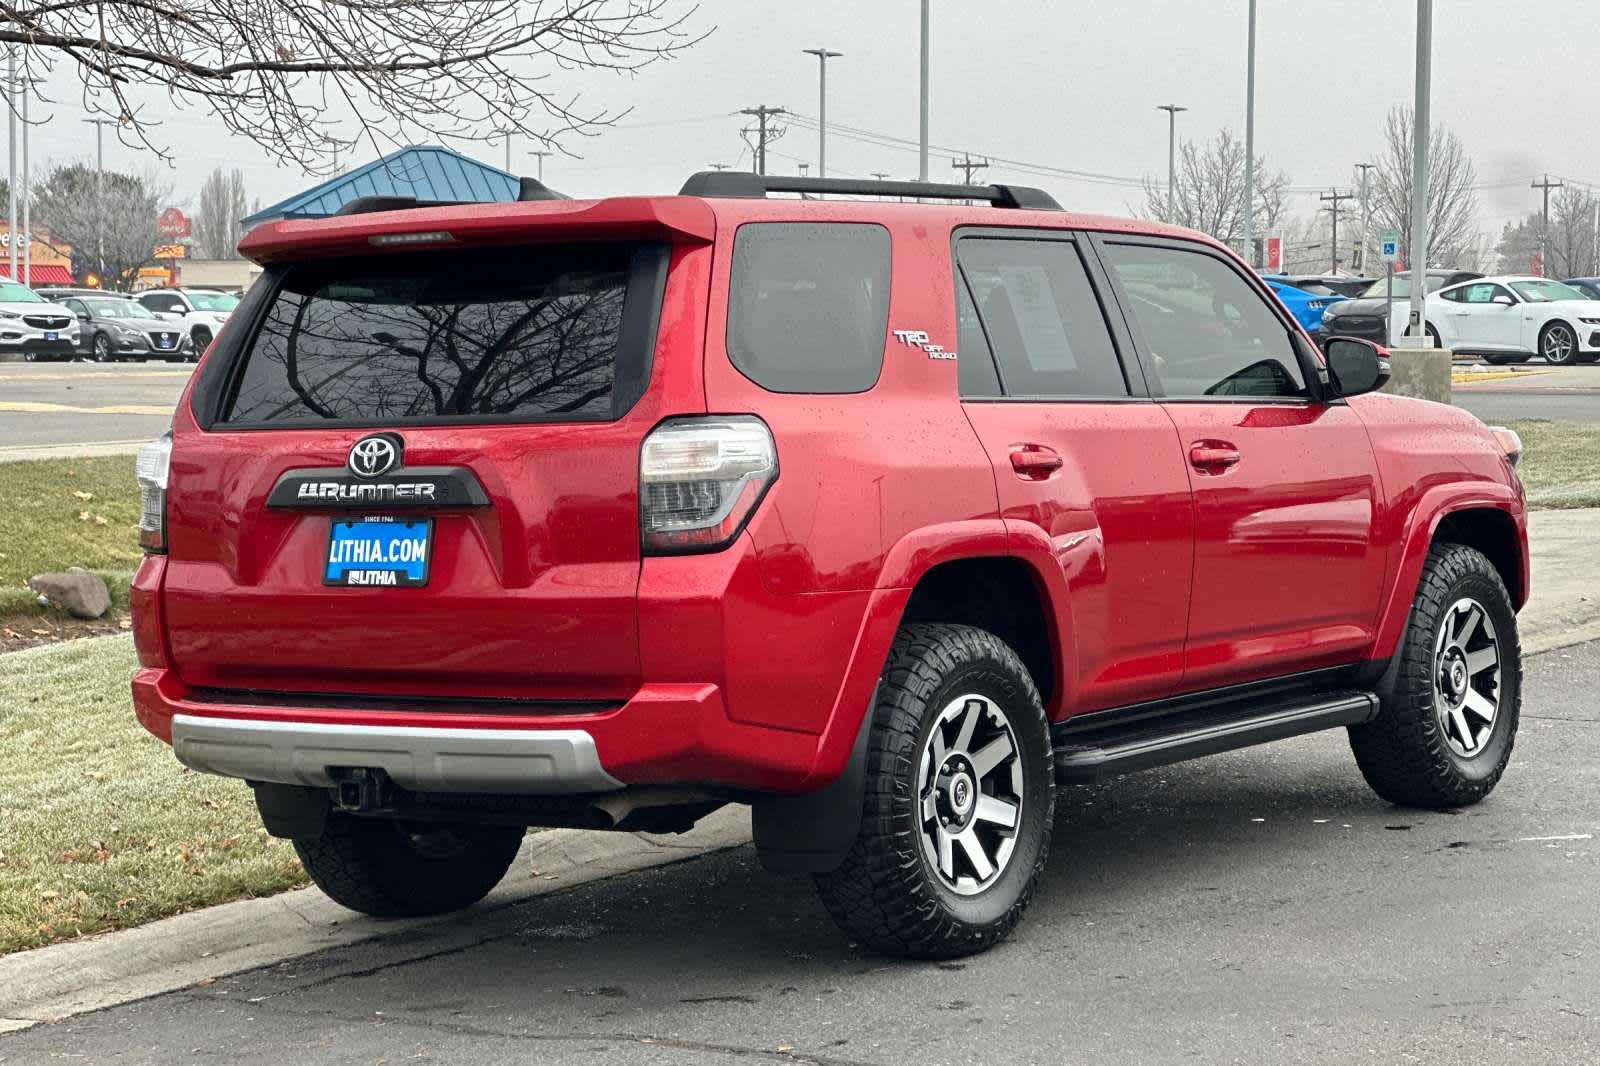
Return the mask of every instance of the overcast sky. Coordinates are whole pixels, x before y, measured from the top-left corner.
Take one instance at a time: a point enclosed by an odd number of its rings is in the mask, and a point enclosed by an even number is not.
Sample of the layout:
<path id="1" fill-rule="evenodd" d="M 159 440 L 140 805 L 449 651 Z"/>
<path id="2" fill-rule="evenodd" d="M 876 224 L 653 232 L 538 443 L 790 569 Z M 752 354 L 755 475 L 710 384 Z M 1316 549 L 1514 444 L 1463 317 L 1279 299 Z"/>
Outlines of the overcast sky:
<path id="1" fill-rule="evenodd" d="M 1155 105 L 1172 102 L 1191 109 L 1179 117 L 1181 137 L 1210 138 L 1222 125 L 1243 132 L 1245 103 L 1246 0 L 934 1 L 932 44 L 932 144 L 1099 177 L 1027 174 L 998 163 L 981 177 L 1044 186 L 1069 208 L 1126 215 L 1140 202 L 1139 179 L 1166 173 L 1166 117 Z M 703 0 L 696 22 L 714 33 L 684 57 L 629 77 L 567 78 L 595 106 L 635 108 L 618 128 L 564 144 L 579 157 L 546 160 L 546 181 L 575 196 L 675 191 L 684 176 L 713 162 L 750 165 L 739 136 L 740 108 L 765 103 L 816 116 L 816 59 L 799 50 L 822 45 L 845 54 L 829 65 L 829 121 L 913 142 L 901 147 L 835 134 L 829 137 L 830 173 L 916 175 L 918 0 L 768 2 Z M 1600 139 L 1590 133 L 1600 7 L 1591 0 L 1440 0 L 1435 4 L 1434 115 L 1459 134 L 1478 167 L 1480 223 L 1489 232 L 1538 204 L 1529 182 L 1542 172 L 1600 184 Z M 1315 209 L 1316 190 L 1353 185 L 1353 164 L 1377 153 L 1386 110 L 1411 101 L 1416 4 L 1410 0 L 1259 0 L 1256 148 L 1271 168 L 1285 170 L 1297 191 L 1290 210 L 1301 216 Z M 178 155 L 174 199 L 193 207 L 203 175 L 217 164 L 242 168 L 251 199 L 271 203 L 319 180 L 272 163 L 247 139 L 232 137 L 200 108 L 177 110 L 161 99 L 152 105 Z M 71 83 L 57 76 L 53 121 L 33 133 L 33 154 L 40 167 L 52 160 L 93 157 L 93 128 L 84 124 Z M 795 172 L 800 159 L 815 164 L 816 134 L 794 127 L 769 153 L 769 168 Z M 147 169 L 151 160 L 107 138 L 107 167 Z M 494 165 L 504 165 L 503 145 L 455 145 Z M 513 169 L 533 174 L 532 145 L 513 144 Z M 935 180 L 952 177 L 948 149 L 930 160 Z"/>

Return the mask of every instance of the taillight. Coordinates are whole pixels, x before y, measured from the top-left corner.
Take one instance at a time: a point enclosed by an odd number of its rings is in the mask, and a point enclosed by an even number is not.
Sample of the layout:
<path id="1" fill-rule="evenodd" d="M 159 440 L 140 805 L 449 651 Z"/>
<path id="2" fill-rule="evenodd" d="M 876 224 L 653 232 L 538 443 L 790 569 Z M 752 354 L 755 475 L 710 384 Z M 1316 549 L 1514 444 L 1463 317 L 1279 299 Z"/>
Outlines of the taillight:
<path id="1" fill-rule="evenodd" d="M 160 438 L 143 446 L 138 453 L 135 470 L 140 493 L 141 512 L 138 526 L 140 546 L 147 552 L 160 553 L 166 550 L 165 524 L 167 491 L 172 439 L 170 431 Z"/>
<path id="2" fill-rule="evenodd" d="M 771 433 L 760 419 L 750 416 L 713 416 L 670 420 L 655 428 L 642 443 L 640 463 L 640 505 L 642 550 L 649 555 L 715 551 L 728 546 L 737 536 L 778 474 L 776 450 Z"/>

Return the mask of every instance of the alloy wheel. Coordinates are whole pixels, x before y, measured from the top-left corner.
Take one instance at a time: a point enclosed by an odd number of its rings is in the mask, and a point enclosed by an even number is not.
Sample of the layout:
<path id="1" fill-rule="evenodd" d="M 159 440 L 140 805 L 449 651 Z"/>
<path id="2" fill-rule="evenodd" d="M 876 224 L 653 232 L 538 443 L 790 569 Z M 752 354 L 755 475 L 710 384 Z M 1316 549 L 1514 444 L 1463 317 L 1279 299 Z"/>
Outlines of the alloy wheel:
<path id="1" fill-rule="evenodd" d="M 938 715 L 922 752 L 918 774 L 920 834 L 924 856 L 944 887 L 960 895 L 976 895 L 992 885 L 1004 872 L 1014 851 L 1024 798 L 1024 772 L 1015 732 L 1003 709 L 986 695 L 966 694 L 951 700 Z"/>
<path id="2" fill-rule="evenodd" d="M 1566 326 L 1558 324 L 1548 328 L 1544 336 L 1543 354 L 1549 363 L 1566 363 L 1572 360 L 1576 351 L 1576 342 L 1571 330 Z"/>
<path id="3" fill-rule="evenodd" d="M 93 344 L 93 361 L 102 363 L 109 362 L 112 356 L 110 342 L 103 333 L 95 337 Z"/>
<path id="4" fill-rule="evenodd" d="M 1434 703 L 1439 725 L 1452 751 L 1468 759 L 1482 752 L 1493 734 L 1500 704 L 1500 645 L 1492 622 L 1485 608 L 1473 598 L 1462 598 L 1445 613 L 1436 642 L 1434 661 Z"/>

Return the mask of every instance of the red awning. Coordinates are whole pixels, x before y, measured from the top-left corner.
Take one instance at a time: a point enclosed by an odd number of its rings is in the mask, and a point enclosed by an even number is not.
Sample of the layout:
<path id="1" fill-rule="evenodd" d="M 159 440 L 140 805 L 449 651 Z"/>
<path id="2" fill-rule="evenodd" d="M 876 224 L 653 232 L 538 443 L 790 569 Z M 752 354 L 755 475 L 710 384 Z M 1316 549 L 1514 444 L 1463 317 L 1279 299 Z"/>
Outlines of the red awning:
<path id="1" fill-rule="evenodd" d="M 24 276 L 24 283 L 31 287 L 56 285 L 69 287 L 76 284 L 68 268 L 55 264 L 49 265 L 34 265 L 28 270 L 18 269 Z M 11 280 L 8 274 L 0 274 L 0 278 Z"/>

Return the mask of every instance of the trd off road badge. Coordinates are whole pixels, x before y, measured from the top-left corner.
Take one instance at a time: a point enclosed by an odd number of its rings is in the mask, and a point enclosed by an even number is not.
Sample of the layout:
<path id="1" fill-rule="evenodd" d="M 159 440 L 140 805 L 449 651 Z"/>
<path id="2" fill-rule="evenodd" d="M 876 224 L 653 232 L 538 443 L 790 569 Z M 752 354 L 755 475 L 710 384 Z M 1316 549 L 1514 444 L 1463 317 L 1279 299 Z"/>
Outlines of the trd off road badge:
<path id="1" fill-rule="evenodd" d="M 903 345 L 919 348 L 924 351 L 929 359 L 940 360 L 957 360 L 957 353 L 953 351 L 946 351 L 942 345 L 930 342 L 928 332 L 920 330 L 893 330 L 893 334 Z"/>

